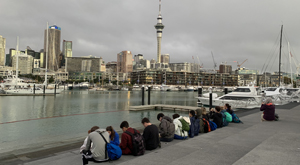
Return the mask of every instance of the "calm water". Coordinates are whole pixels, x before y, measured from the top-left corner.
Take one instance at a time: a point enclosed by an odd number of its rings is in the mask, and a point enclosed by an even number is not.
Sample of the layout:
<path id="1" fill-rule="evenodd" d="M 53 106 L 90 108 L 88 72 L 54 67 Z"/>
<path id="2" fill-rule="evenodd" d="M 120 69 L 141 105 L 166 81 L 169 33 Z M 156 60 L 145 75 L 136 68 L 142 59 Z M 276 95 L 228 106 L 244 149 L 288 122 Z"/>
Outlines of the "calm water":
<path id="1" fill-rule="evenodd" d="M 134 112 L 127 111 L 128 106 L 141 105 L 141 91 L 113 91 L 109 92 L 87 91 L 66 91 L 59 95 L 43 97 L 41 96 L 18 96 L 0 97 L 0 153 L 21 148 L 24 148 L 50 144 L 54 145 L 60 142 L 66 142 L 87 136 L 87 132 L 92 126 L 97 125 L 103 128 L 107 126 L 112 125 L 116 130 L 120 130 L 119 125 L 123 120 L 127 120 L 133 128 L 143 126 L 139 123 L 143 117 L 148 117 L 153 123 L 157 123 L 156 115 L 162 111 L 154 110 Z M 151 91 L 151 104 L 167 104 L 182 105 L 197 106 L 196 102 L 197 92 L 169 92 Z M 163 112 L 170 117 L 173 113 L 169 111 Z M 147 104 L 147 92 L 145 92 L 145 104 Z"/>

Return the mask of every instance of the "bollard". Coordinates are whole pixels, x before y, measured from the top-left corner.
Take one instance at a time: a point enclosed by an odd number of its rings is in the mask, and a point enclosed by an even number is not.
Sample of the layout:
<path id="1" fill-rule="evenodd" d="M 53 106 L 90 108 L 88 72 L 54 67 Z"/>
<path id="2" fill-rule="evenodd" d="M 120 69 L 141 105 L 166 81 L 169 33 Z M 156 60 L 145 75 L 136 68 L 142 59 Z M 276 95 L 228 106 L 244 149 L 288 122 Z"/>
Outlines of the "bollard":
<path id="1" fill-rule="evenodd" d="M 45 94 L 45 86 L 44 84 L 43 91 L 44 96 Z"/>
<path id="2" fill-rule="evenodd" d="M 148 105 L 150 105 L 150 95 L 151 87 L 148 87 Z"/>
<path id="3" fill-rule="evenodd" d="M 54 97 L 56 94 L 56 86 L 55 84 L 54 93 Z"/>
<path id="4" fill-rule="evenodd" d="M 202 97 L 202 87 L 200 88 L 198 88 L 198 97 Z"/>
<path id="5" fill-rule="evenodd" d="M 144 87 L 142 87 L 142 105 L 144 105 Z"/>
<path id="6" fill-rule="evenodd" d="M 64 85 L 64 91 L 65 89 L 65 83 Z"/>
<path id="7" fill-rule="evenodd" d="M 209 93 L 209 106 L 211 110 L 212 107 L 212 93 Z"/>
<path id="8" fill-rule="evenodd" d="M 228 88 L 224 88 L 224 94 L 228 94 Z"/>
<path id="9" fill-rule="evenodd" d="M 35 96 L 35 85 L 34 83 L 33 89 L 33 93 Z"/>

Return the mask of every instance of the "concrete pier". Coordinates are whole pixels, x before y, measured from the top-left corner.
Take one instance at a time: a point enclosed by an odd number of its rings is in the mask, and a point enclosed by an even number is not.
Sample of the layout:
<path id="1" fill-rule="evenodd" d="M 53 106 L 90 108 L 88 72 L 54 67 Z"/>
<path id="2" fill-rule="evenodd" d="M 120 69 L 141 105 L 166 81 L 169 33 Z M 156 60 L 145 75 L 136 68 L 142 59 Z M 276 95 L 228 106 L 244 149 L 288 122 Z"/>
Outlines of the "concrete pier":
<path id="1" fill-rule="evenodd" d="M 253 164 L 265 164 L 280 165 L 285 164 L 294 165 L 298 165 L 300 161 L 299 152 L 300 154 L 300 131 L 299 127 L 300 123 L 300 103 L 292 103 L 282 106 L 276 106 L 276 112 L 280 117 L 280 121 L 261 122 L 260 117 L 262 113 L 259 109 L 236 111 L 240 118 L 245 124 L 235 123 L 230 123 L 229 126 L 221 128 L 209 133 L 203 133 L 198 136 L 184 140 L 174 140 L 169 143 L 162 143 L 162 148 L 151 151 L 146 151 L 145 155 L 141 156 L 122 155 L 119 160 L 103 163 L 100 164 L 115 165 L 115 164 L 126 165 L 149 165 L 156 164 L 160 165 L 169 164 L 175 165 L 190 164 L 228 165 Z M 79 149 L 84 139 L 79 143 L 73 149 L 65 147 L 65 150 L 53 150 L 52 152 L 46 151 L 41 147 L 32 154 L 33 150 L 27 150 L 20 154 L 20 151 L 11 153 L 10 159 L 0 155 L 0 164 L 4 164 L 47 165 L 56 165 L 60 164 L 69 165 L 82 165 L 81 156 L 79 153 Z M 98 163 L 88 162 L 93 165 Z"/>
<path id="2" fill-rule="evenodd" d="M 135 111 L 150 110 L 154 110 L 152 109 L 158 110 L 156 109 L 163 110 L 180 111 L 187 111 L 187 112 L 191 110 L 195 110 L 201 107 L 188 106 L 172 105 L 158 104 L 154 104 L 156 105 L 147 105 L 135 106 L 131 106 L 129 107 L 129 111 Z"/>

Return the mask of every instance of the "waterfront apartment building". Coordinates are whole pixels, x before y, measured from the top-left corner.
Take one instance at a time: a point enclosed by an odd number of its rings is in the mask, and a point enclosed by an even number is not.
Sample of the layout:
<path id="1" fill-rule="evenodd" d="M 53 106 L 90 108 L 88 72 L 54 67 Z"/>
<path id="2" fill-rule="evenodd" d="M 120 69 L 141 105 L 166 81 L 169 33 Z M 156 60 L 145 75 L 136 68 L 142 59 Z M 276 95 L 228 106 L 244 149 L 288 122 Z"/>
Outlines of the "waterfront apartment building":
<path id="1" fill-rule="evenodd" d="M 117 54 L 117 72 L 126 73 L 132 72 L 133 70 L 133 62 L 132 55 L 131 51 L 123 51 Z"/>
<path id="2" fill-rule="evenodd" d="M 169 66 L 172 71 L 177 72 L 183 71 L 188 72 L 193 72 L 197 73 L 200 72 L 200 68 L 201 68 L 199 64 L 193 63 L 184 62 L 182 63 L 170 63 Z"/>
<path id="3" fill-rule="evenodd" d="M 6 44 L 6 40 L 7 39 L 3 38 L 4 37 L 0 35 L 0 66 L 5 66 L 5 57 L 6 59 L 5 55 L 6 57 L 5 50 Z"/>
<path id="4" fill-rule="evenodd" d="M 55 25 L 51 26 L 49 26 L 48 31 L 48 51 L 47 55 L 48 57 L 47 66 L 48 70 L 53 71 L 57 71 L 60 67 L 59 56 L 61 52 L 60 48 L 61 32 L 61 28 Z M 47 33 L 47 29 L 45 29 L 44 38 L 44 52 L 47 52 L 46 47 Z M 43 61 L 46 61 L 46 57 L 44 57 L 45 60 Z M 46 56 L 46 53 L 44 53 L 44 56 Z M 44 66 L 45 68 L 45 65 Z"/>
<path id="5" fill-rule="evenodd" d="M 17 62 L 16 64 L 17 60 L 17 56 L 18 58 L 18 69 L 20 72 L 20 74 L 32 74 L 33 66 L 33 62 L 34 58 L 30 55 L 24 54 L 20 54 L 22 55 L 13 56 L 12 60 L 12 64 L 13 70 L 16 70 Z"/>
<path id="6" fill-rule="evenodd" d="M 264 74 L 257 75 L 257 84 L 255 85 L 262 86 L 270 86 L 268 87 L 272 86 L 274 87 L 279 86 L 279 74 L 263 73 Z M 281 81 L 283 82 L 284 80 L 282 74 L 280 76 Z"/>
<path id="7" fill-rule="evenodd" d="M 169 64 L 170 62 L 170 58 L 169 54 L 162 54 L 161 57 L 161 63 L 165 63 Z"/>
<path id="8" fill-rule="evenodd" d="M 219 73 L 227 73 L 231 74 L 232 70 L 232 65 L 220 64 L 219 67 Z"/>
<path id="9" fill-rule="evenodd" d="M 93 58 L 87 57 L 67 57 L 66 59 L 66 63 L 65 70 L 68 72 L 102 72 L 101 67 L 103 63 L 102 57 L 98 58 L 92 57 Z"/>
<path id="10" fill-rule="evenodd" d="M 160 84 L 165 83 L 168 85 L 191 85 L 195 86 L 199 85 L 204 86 L 237 86 L 238 84 L 238 76 L 236 75 L 224 74 L 202 73 L 185 72 L 181 71 L 177 72 L 173 71 L 151 70 L 145 70 L 141 71 L 136 71 L 132 72 L 130 76 L 132 84 L 133 83 L 137 83 L 139 79 L 139 84 Z"/>
<path id="11" fill-rule="evenodd" d="M 106 72 L 116 73 L 117 71 L 117 62 L 114 61 L 106 63 Z"/>

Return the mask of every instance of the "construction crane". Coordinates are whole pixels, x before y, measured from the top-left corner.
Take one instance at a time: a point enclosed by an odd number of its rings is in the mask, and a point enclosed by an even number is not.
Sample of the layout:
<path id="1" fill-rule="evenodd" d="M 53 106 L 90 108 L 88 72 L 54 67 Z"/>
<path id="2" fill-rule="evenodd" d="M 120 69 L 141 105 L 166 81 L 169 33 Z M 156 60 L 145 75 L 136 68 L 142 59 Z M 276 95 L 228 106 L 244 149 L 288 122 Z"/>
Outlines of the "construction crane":
<path id="1" fill-rule="evenodd" d="M 242 65 L 243 64 L 249 59 L 244 60 L 240 65 L 237 60 L 237 66 L 239 69 Z"/>
<path id="2" fill-rule="evenodd" d="M 203 68 L 203 63 L 201 64 L 200 65 L 200 61 L 198 57 L 197 55 L 197 57 L 200 68 Z"/>
<path id="3" fill-rule="evenodd" d="M 212 50 L 211 53 L 213 60 L 214 66 L 214 70 L 216 70 L 217 64 L 215 61 Z"/>

